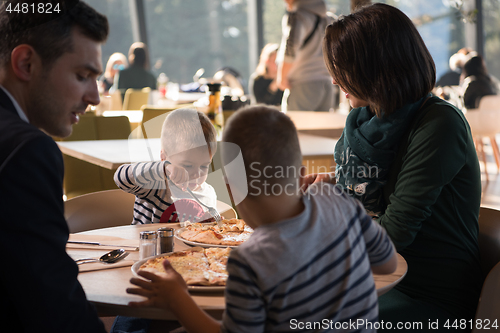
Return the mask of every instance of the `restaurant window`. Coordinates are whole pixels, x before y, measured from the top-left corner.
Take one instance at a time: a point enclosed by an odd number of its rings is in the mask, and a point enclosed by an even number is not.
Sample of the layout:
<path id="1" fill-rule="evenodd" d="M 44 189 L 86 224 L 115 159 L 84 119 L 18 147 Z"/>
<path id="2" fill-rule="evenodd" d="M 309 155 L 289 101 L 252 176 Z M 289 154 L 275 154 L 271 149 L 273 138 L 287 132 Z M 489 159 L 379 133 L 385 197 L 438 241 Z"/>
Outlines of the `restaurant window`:
<path id="1" fill-rule="evenodd" d="M 247 0 L 145 0 L 144 5 L 152 69 L 155 74 L 165 73 L 171 81 L 179 83 L 190 83 L 198 69 L 202 68 L 206 71 L 203 77 L 212 77 L 221 67 L 230 67 L 238 72 L 244 79 L 249 77 L 248 55 Z"/>
<path id="2" fill-rule="evenodd" d="M 485 45 L 485 53 L 484 55 L 489 72 L 497 78 L 500 78 L 500 6 L 500 1 L 496 0 L 483 0 L 484 39 Z"/>

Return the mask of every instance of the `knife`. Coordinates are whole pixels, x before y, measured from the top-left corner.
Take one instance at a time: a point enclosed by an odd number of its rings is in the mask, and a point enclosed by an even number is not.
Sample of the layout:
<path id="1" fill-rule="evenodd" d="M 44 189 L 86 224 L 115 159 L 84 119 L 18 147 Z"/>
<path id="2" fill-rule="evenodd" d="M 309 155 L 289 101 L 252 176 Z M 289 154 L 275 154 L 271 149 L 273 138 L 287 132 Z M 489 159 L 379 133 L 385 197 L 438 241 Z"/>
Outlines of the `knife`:
<path id="1" fill-rule="evenodd" d="M 103 246 L 111 246 L 121 248 L 130 248 L 134 250 L 138 250 L 138 246 L 124 245 L 109 244 L 105 244 L 98 242 L 79 241 L 75 241 L 69 240 L 68 241 L 67 243 L 80 244 L 88 245 Z"/>

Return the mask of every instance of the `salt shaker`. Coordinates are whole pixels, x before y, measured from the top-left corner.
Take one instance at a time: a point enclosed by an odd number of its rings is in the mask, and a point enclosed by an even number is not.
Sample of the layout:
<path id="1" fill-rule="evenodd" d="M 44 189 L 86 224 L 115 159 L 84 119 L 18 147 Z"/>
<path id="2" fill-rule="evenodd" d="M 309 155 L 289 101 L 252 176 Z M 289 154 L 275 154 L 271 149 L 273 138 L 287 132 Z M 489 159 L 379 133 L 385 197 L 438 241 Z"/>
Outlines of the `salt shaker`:
<path id="1" fill-rule="evenodd" d="M 157 245 L 157 235 L 155 231 L 142 231 L 144 232 L 140 232 L 140 240 L 139 253 L 140 259 L 142 259 L 156 255 Z"/>
<path id="2" fill-rule="evenodd" d="M 173 236 L 174 232 L 173 228 L 172 228 L 162 227 L 164 228 L 159 228 L 157 231 L 157 253 L 159 254 L 173 252 L 174 248 L 174 240 Z"/>

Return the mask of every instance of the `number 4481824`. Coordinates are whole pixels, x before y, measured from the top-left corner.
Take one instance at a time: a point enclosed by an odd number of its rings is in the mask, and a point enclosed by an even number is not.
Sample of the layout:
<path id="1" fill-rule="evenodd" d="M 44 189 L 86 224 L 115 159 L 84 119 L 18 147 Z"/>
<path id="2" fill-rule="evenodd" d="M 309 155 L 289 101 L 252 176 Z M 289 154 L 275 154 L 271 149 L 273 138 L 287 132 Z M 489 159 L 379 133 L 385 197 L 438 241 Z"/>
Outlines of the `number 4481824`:
<path id="1" fill-rule="evenodd" d="M 443 326 L 448 329 L 475 329 L 473 328 L 480 329 L 498 329 L 499 327 L 498 323 L 498 319 L 491 320 L 489 319 L 477 319 L 473 320 L 473 319 L 468 320 L 464 319 L 457 319 L 452 321 L 448 319 Z"/>
<path id="2" fill-rule="evenodd" d="M 54 4 L 50 3 L 45 3 L 39 2 L 41 3 L 18 3 L 14 6 L 12 6 L 12 3 L 8 3 L 6 9 L 7 13 L 12 13 L 12 12 L 28 14 L 29 13 L 49 14 L 54 13 L 58 13 L 61 11 L 59 7 L 59 3 Z"/>

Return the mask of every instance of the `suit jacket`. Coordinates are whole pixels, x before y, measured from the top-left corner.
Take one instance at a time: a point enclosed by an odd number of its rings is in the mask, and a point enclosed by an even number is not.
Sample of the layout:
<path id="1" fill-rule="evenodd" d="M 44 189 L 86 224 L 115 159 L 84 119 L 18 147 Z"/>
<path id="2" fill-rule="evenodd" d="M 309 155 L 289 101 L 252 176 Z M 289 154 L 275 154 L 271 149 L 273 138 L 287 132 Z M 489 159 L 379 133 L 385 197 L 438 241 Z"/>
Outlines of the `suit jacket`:
<path id="1" fill-rule="evenodd" d="M 88 302 L 81 286 L 77 279 L 78 267 L 65 251 L 65 246 L 70 232 L 64 217 L 64 212 L 62 184 L 64 171 L 62 155 L 55 142 L 36 127 L 20 119 L 9 97 L 0 89 L 0 252 L 5 260 L 0 279 L 0 303 L 4 310 L 0 312 L 0 321 L 15 327 L 15 332 L 106 332 L 92 305 Z"/>

